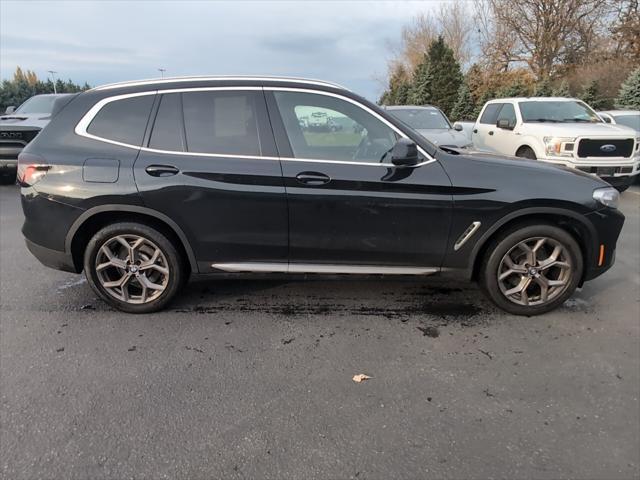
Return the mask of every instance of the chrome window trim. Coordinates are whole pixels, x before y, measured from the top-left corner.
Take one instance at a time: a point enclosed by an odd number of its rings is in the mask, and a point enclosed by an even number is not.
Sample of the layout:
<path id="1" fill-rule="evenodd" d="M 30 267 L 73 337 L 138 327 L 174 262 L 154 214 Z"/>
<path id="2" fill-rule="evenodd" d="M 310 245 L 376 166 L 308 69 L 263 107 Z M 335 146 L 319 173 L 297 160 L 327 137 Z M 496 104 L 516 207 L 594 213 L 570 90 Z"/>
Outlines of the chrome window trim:
<path id="1" fill-rule="evenodd" d="M 278 263 L 248 262 L 212 263 L 211 267 L 225 272 L 238 273 L 242 272 L 265 273 L 310 273 L 327 274 L 396 275 L 428 275 L 436 273 L 441 270 L 436 267 L 426 267 L 422 266 L 412 267 L 365 265 L 315 264 L 303 264 L 282 262 Z"/>
<path id="2" fill-rule="evenodd" d="M 293 77 L 255 76 L 182 76 L 177 77 L 120 82 L 99 86 L 90 90 L 99 91 L 128 87 L 185 82 L 200 81 L 263 81 L 295 83 L 301 83 L 320 86 L 325 86 L 347 90 L 346 88 L 338 84 L 312 79 Z"/>
<path id="3" fill-rule="evenodd" d="M 374 111 L 357 101 L 336 93 L 303 88 L 243 86 L 224 86 L 220 87 L 199 87 L 175 89 L 154 90 L 124 94 L 107 97 L 94 104 L 79 121 L 74 130 L 77 135 L 99 141 L 128 148 L 154 153 L 177 155 L 222 158 L 257 159 L 262 160 L 335 164 L 370 166 L 389 168 L 393 166 L 389 163 L 348 161 L 324 159 L 316 159 L 289 157 L 278 157 L 259 155 L 247 155 L 173 151 L 133 145 L 109 139 L 88 133 L 87 129 L 100 110 L 109 103 L 120 100 L 148 95 L 195 92 L 212 91 L 258 91 L 262 90 L 299 92 L 323 95 L 338 98 L 358 106 L 384 123 L 403 138 L 408 138 L 404 132 Z M 419 167 L 436 161 L 418 145 L 418 150 L 426 160 L 410 167 Z"/>

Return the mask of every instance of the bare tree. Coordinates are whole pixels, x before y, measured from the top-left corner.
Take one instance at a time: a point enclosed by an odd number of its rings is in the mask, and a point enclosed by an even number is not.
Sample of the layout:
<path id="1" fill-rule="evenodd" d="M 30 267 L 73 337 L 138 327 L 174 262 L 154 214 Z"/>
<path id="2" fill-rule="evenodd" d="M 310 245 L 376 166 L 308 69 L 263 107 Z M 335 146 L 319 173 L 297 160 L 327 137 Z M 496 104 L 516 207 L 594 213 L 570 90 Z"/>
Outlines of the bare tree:
<path id="1" fill-rule="evenodd" d="M 525 62 L 538 79 L 547 78 L 555 72 L 557 65 L 568 59 L 575 61 L 577 57 L 583 58 L 587 56 L 596 36 L 606 20 L 610 10 L 610 0 L 476 0 L 476 11 L 480 13 L 480 31 L 484 51 L 490 53 L 492 57 L 506 65 L 516 62 Z"/>

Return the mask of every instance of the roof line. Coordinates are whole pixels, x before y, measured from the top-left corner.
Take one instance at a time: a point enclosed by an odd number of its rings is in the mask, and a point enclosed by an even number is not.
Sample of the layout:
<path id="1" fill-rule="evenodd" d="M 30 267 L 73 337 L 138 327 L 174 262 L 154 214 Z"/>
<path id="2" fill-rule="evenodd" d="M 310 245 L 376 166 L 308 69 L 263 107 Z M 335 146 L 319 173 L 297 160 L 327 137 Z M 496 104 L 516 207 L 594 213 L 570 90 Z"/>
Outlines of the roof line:
<path id="1" fill-rule="evenodd" d="M 182 76 L 178 77 L 168 77 L 143 80 L 120 82 L 98 86 L 90 90 L 108 90 L 118 88 L 148 85 L 155 85 L 169 83 L 196 81 L 231 80 L 238 80 L 236 81 L 248 80 L 281 81 L 295 83 L 302 83 L 325 86 L 347 90 L 345 87 L 334 83 L 318 80 L 295 77 L 259 76 Z"/>

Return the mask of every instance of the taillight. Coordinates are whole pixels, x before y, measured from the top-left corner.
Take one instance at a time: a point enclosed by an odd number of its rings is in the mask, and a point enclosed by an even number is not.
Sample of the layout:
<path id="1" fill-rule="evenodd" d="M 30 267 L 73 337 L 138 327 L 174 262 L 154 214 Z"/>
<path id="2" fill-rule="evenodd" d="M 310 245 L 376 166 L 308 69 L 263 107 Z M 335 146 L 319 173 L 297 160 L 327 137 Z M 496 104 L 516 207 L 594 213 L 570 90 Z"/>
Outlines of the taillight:
<path id="1" fill-rule="evenodd" d="M 45 159 L 37 155 L 29 153 L 20 153 L 18 157 L 17 180 L 19 185 L 25 187 L 31 186 L 43 178 L 51 167 L 47 165 Z"/>

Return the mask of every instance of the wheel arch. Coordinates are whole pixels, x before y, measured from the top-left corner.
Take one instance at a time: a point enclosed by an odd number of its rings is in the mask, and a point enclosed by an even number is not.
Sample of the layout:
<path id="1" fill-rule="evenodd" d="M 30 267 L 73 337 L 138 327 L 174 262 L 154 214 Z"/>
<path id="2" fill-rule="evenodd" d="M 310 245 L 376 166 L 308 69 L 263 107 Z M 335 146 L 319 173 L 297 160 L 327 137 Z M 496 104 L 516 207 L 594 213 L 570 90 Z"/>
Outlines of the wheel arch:
<path id="1" fill-rule="evenodd" d="M 584 267 L 580 286 L 583 282 L 588 268 L 589 259 L 593 258 L 594 252 L 593 244 L 588 239 L 597 237 L 595 229 L 583 216 L 576 212 L 566 209 L 546 207 L 525 209 L 515 212 L 502 218 L 488 229 L 475 244 L 471 253 L 468 266 L 469 277 L 473 280 L 477 280 L 480 267 L 485 254 L 492 241 L 503 232 L 517 224 L 530 224 L 536 221 L 557 226 L 565 230 L 573 236 L 582 251 Z"/>
<path id="2" fill-rule="evenodd" d="M 518 147 L 514 153 L 515 156 L 517 156 L 519 152 L 520 152 L 525 149 L 529 149 L 534 152 L 534 153 L 537 157 L 541 156 L 537 152 L 535 147 L 531 145 L 531 141 L 527 143 L 523 143 L 519 146 Z"/>
<path id="3" fill-rule="evenodd" d="M 99 230 L 109 224 L 122 221 L 132 221 L 146 224 L 163 232 L 175 243 L 191 272 L 198 272 L 196 258 L 186 235 L 182 229 L 172 220 L 160 212 L 144 207 L 138 206 L 114 204 L 115 205 L 103 205 L 91 208 L 80 215 L 72 225 L 65 238 L 65 251 L 72 255 L 74 266 L 78 273 L 82 270 L 84 248 L 92 236 Z"/>

